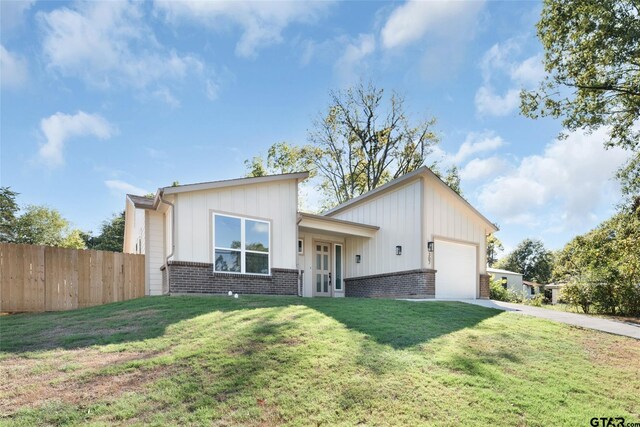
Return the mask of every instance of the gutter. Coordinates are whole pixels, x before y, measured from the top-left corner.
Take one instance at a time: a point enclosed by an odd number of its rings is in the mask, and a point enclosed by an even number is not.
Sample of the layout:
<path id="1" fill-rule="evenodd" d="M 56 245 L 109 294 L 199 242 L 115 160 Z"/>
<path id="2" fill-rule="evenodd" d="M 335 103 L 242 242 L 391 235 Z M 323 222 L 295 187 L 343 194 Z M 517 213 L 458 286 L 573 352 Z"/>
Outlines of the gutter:
<path id="1" fill-rule="evenodd" d="M 175 208 L 174 204 L 168 201 L 163 198 L 164 193 L 164 189 L 159 189 L 157 199 L 161 203 L 168 204 L 171 208 L 172 215 L 171 218 L 171 252 L 167 256 L 165 261 L 167 280 L 167 285 L 168 291 L 170 288 L 170 280 L 169 259 L 174 256 L 175 244 Z M 153 204 L 157 206 L 158 202 Z"/>

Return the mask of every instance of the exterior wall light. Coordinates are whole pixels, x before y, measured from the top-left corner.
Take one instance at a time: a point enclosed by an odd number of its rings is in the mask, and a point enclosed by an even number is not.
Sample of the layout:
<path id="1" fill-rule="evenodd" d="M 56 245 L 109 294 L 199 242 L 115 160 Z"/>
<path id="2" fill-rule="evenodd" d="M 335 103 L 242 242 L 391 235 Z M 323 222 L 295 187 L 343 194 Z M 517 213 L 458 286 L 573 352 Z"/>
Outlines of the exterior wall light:
<path id="1" fill-rule="evenodd" d="M 361 255 L 358 254 L 354 257 L 356 257 L 356 263 L 361 263 Z"/>
<path id="2" fill-rule="evenodd" d="M 395 251 L 396 255 L 402 255 L 402 246 L 398 245 L 395 247 Z"/>
<path id="3" fill-rule="evenodd" d="M 433 241 L 429 241 L 427 246 L 428 252 L 432 253 L 433 251 L 434 253 L 434 243 Z"/>

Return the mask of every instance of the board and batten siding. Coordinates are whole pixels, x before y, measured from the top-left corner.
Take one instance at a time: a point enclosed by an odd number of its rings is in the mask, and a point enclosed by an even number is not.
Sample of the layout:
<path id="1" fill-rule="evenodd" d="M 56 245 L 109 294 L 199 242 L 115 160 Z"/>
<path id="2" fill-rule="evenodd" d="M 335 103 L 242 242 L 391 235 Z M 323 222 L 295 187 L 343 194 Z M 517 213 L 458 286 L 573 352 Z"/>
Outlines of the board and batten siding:
<path id="1" fill-rule="evenodd" d="M 174 260 L 195 262 L 212 263 L 212 212 L 225 213 L 233 215 L 266 220 L 271 222 L 271 268 L 296 269 L 297 251 L 296 247 L 297 225 L 297 181 L 293 179 L 288 181 L 280 181 L 180 193 L 175 195 L 175 245 Z"/>
<path id="2" fill-rule="evenodd" d="M 164 214 L 156 211 L 147 210 L 145 218 L 146 230 L 145 254 L 146 272 L 146 295 L 162 295 L 163 291 L 163 280 L 161 268 L 165 264 L 164 251 Z"/>
<path id="3" fill-rule="evenodd" d="M 463 201 L 455 194 L 439 182 L 437 177 L 424 176 L 424 212 L 423 216 L 425 236 L 428 242 L 439 239 L 478 244 L 478 267 L 479 273 L 486 273 L 486 234 L 490 232 L 484 221 Z M 433 269 L 433 256 L 429 263 L 428 252 L 425 251 L 425 267 Z M 437 244 L 434 251 L 438 251 Z"/>
<path id="4" fill-rule="evenodd" d="M 422 225 L 421 216 L 422 186 L 420 179 L 416 180 L 330 216 L 334 218 L 371 225 L 380 226 L 379 230 L 374 237 L 368 239 L 352 237 L 347 238 L 345 244 L 345 278 L 387 273 L 421 268 L 422 249 L 421 244 L 421 229 Z M 402 255 L 396 255 L 396 245 L 402 246 Z M 356 254 L 361 255 L 361 263 L 355 263 Z"/>

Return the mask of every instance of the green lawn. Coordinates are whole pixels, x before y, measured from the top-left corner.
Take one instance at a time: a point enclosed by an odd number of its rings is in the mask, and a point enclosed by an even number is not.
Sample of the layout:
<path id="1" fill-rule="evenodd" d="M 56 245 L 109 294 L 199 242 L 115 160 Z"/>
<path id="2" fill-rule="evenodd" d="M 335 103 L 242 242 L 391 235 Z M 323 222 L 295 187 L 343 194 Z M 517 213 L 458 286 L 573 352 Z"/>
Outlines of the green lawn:
<path id="1" fill-rule="evenodd" d="M 17 425 L 105 424 L 206 425 L 476 425 L 587 426 L 592 417 L 625 417 L 627 422 L 640 422 L 640 341 L 577 328 L 538 319 L 456 302 L 416 303 L 390 300 L 253 297 L 154 297 L 67 312 L 0 316 L 0 424 Z"/>

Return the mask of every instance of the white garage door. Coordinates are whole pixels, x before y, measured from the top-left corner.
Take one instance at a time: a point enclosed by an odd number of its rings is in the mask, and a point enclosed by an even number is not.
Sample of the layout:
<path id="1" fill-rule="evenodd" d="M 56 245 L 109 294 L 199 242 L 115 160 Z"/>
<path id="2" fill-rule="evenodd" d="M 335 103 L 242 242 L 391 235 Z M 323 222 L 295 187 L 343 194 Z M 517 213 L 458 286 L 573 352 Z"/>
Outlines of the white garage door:
<path id="1" fill-rule="evenodd" d="M 435 244 L 434 257 L 436 273 L 436 298 L 476 298 L 477 262 L 476 246 L 472 245 L 456 243 L 446 241 L 436 240 Z"/>

